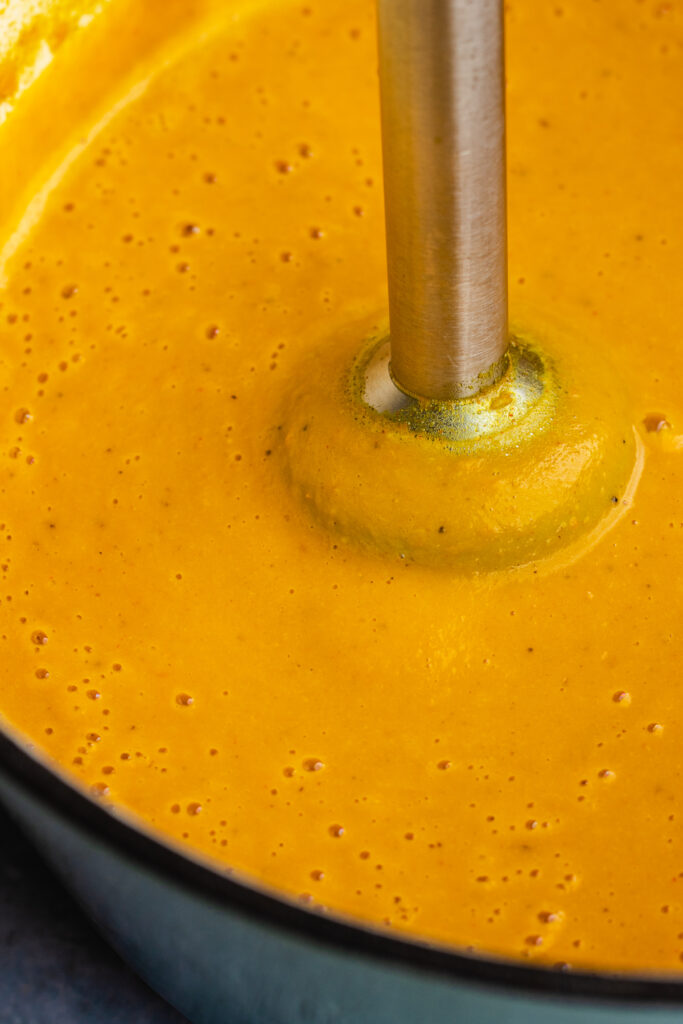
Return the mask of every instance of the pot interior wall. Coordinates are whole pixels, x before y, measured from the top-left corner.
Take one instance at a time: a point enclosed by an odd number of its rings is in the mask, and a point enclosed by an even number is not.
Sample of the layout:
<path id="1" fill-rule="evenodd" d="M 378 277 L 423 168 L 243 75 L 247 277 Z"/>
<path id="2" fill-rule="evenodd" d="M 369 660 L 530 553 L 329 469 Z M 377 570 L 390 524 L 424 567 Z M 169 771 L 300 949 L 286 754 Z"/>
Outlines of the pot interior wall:
<path id="1" fill-rule="evenodd" d="M 6 252 L 6 239 L 11 236 L 30 204 L 64 161 L 83 144 L 88 133 L 126 91 L 141 82 L 152 67 L 177 50 L 180 39 L 185 46 L 211 16 L 229 17 L 231 5 L 215 0 L 9 0 L 0 14 L 0 254 Z M 0 282 L 4 258 L 0 255 Z"/>

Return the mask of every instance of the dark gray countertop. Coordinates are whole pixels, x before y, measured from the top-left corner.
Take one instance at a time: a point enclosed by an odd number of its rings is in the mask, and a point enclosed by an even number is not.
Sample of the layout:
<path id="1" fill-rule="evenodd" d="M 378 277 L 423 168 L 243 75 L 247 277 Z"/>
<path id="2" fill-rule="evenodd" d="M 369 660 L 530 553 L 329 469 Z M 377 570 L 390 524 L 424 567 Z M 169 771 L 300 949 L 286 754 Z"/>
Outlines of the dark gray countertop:
<path id="1" fill-rule="evenodd" d="M 0 1018 L 3 1024 L 185 1024 L 185 1019 L 145 986 L 97 934 L 71 898 L 20 835 L 12 822 L 0 810 Z"/>

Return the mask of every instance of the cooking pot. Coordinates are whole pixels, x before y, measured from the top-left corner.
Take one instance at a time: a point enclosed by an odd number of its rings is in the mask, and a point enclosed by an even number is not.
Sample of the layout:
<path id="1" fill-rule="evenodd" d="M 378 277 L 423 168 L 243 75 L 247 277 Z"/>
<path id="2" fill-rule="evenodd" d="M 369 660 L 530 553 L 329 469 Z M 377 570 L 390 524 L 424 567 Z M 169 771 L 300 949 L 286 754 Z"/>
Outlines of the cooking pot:
<path id="1" fill-rule="evenodd" d="M 3 732 L 0 736 L 0 799 L 115 948 L 152 985 L 195 1024 L 474 1024 L 574 1024 L 588 1019 L 592 1024 L 666 1024 L 683 1019 L 683 983 L 672 979 L 581 972 L 564 972 L 467 955 L 443 947 L 400 939 L 370 927 L 302 908 L 257 885 L 234 878 L 157 840 L 144 826 L 91 800 L 25 748 L 17 738 Z"/>
<path id="2" fill-rule="evenodd" d="M 106 936 L 142 977 L 196 1024 L 445 1024 L 450 1021 L 460 1024 L 572 1024 L 587 1020 L 600 1024 L 660 1024 L 683 1020 L 683 978 L 543 969 L 393 936 L 387 932 L 300 906 L 275 893 L 192 856 L 161 840 L 126 812 L 103 805 L 71 783 L 5 724 L 0 730 L 0 800 Z M 0 235 L 7 235 L 16 217 L 66 155 L 64 125 L 92 123 L 106 113 L 108 98 L 123 79 L 139 80 L 147 63 L 162 60 L 166 38 L 193 28 L 220 5 L 219 0 L 113 0 L 109 6 L 87 0 L 9 0 L 0 17 Z M 159 8 L 157 23 L 140 17 L 141 3 Z M 32 131 L 19 130 L 29 117 Z"/>

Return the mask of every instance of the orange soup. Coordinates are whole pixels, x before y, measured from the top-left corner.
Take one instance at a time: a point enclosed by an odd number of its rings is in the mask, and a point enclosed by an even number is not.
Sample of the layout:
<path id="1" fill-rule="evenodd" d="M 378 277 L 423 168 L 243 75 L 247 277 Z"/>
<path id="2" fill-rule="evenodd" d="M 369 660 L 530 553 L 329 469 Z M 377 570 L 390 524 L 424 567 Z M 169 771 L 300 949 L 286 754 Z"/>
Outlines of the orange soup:
<path id="1" fill-rule="evenodd" d="M 128 809 L 172 841 L 324 912 L 338 912 L 409 935 L 546 964 L 640 970 L 683 968 L 683 818 L 680 807 L 683 729 L 680 683 L 683 540 L 683 404 L 679 383 L 683 225 L 683 7 L 676 3 L 507 3 L 511 311 L 514 324 L 590 361 L 600 354 L 600 387 L 620 393 L 644 456 L 640 483 L 598 542 L 561 559 L 476 575 L 374 551 L 317 519 L 290 483 L 283 456 L 288 394 L 311 374 L 341 372 L 366 338 L 386 325 L 386 277 L 375 33 L 372 0 L 237 0 L 221 22 L 200 23 L 122 87 L 99 122 L 75 126 L 64 160 L 4 238 L 0 301 L 1 709 L 6 721 L 97 798 Z M 7 119 L 16 141 L 36 133 L 21 99 Z M 328 457 L 350 445 L 341 420 Z M 58 58 L 68 68 L 70 42 Z"/>

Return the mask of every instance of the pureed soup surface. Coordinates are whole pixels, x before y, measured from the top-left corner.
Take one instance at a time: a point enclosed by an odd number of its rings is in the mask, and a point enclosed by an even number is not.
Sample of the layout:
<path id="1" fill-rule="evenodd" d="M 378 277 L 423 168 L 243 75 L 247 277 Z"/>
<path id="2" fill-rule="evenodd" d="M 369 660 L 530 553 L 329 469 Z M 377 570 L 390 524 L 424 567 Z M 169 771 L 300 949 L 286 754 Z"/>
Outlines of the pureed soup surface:
<path id="1" fill-rule="evenodd" d="M 508 5 L 511 306 L 514 323 L 612 359 L 605 386 L 622 390 L 647 454 L 636 498 L 597 546 L 565 564 L 469 578 L 370 553 L 319 527 L 288 484 L 278 452 L 286 390 L 312 347 L 341 345 L 340 365 L 387 316 L 374 23 L 371 0 L 280 0 L 234 18 L 157 75 L 111 118 L 65 169 L 7 264 L 2 303 L 1 535 L 2 605 L 1 709 L 7 720 L 100 798 L 128 808 L 170 837 L 299 899 L 417 936 L 550 964 L 680 970 L 683 957 L 683 861 L 681 783 L 680 619 L 683 553 L 683 404 L 679 388 L 683 258 L 683 13 L 676 4 L 570 2 L 557 6 L 514 0 Z"/>

